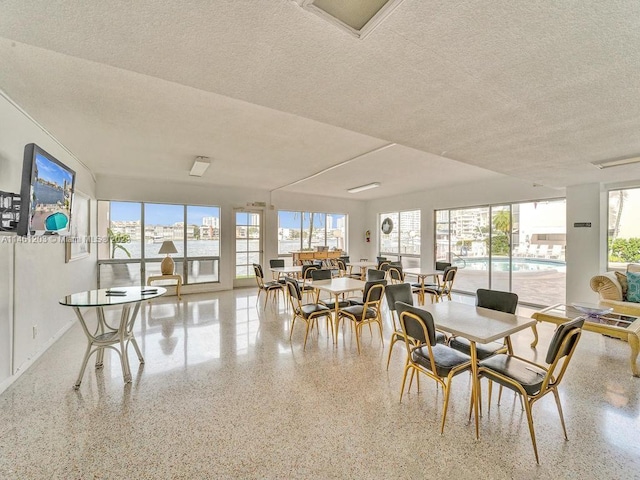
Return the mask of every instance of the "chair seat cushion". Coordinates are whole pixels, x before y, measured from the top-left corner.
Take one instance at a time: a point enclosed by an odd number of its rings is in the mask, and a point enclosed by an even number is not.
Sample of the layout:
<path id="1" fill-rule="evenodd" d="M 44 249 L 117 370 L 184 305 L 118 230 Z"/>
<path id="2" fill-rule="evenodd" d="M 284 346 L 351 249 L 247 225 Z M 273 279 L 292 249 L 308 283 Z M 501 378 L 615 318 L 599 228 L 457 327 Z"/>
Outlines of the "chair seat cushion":
<path id="1" fill-rule="evenodd" d="M 509 355 L 503 354 L 499 354 L 480 362 L 479 366 L 491 370 L 481 370 L 482 375 L 508 388 L 514 390 L 513 386 L 507 383 L 496 376 L 492 375 L 492 371 L 503 375 L 512 379 L 521 384 L 525 391 L 530 395 L 534 395 L 538 393 L 543 382 L 546 372 L 544 369 Z"/>
<path id="2" fill-rule="evenodd" d="M 501 342 L 493 342 L 486 344 L 476 344 L 477 360 L 483 360 L 498 353 L 506 353 L 506 346 Z M 471 352 L 470 342 L 466 338 L 460 337 L 452 337 L 449 342 L 450 347 L 470 356 Z"/>
<path id="3" fill-rule="evenodd" d="M 333 310 L 335 309 L 335 301 L 329 301 L 321 300 L 322 304 L 323 304 L 330 309 Z M 350 302 L 346 300 L 341 300 L 343 301 L 338 301 L 338 308 L 344 308 L 350 306 Z"/>
<path id="4" fill-rule="evenodd" d="M 340 310 L 340 313 L 347 314 L 353 317 L 358 321 L 363 320 L 363 312 L 364 314 L 364 318 L 367 319 L 375 318 L 377 315 L 377 311 L 372 308 L 367 308 L 366 313 L 364 311 L 364 305 L 351 305 Z"/>
<path id="5" fill-rule="evenodd" d="M 436 343 L 442 344 L 446 344 L 447 340 L 447 336 L 440 332 L 436 332 Z M 392 341 L 395 337 L 396 340 L 404 342 L 405 334 L 401 331 L 394 331 L 392 335 Z"/>
<path id="6" fill-rule="evenodd" d="M 276 281 L 270 281 L 264 283 L 263 288 L 266 290 L 274 289 L 278 289 L 282 288 L 282 284 Z"/>
<path id="7" fill-rule="evenodd" d="M 330 309 L 324 305 L 318 304 L 306 304 L 301 306 L 301 316 L 306 319 L 312 316 L 327 315 L 331 313 Z"/>
<path id="8" fill-rule="evenodd" d="M 363 301 L 358 299 L 349 298 L 345 300 L 348 302 L 349 302 L 349 306 L 359 305 L 363 307 L 364 303 Z"/>
<path id="9" fill-rule="evenodd" d="M 436 374 L 441 377 L 447 377 L 451 370 L 466 363 L 470 364 L 470 357 L 460 352 L 445 345 L 437 344 L 431 347 L 433 352 L 436 369 Z M 427 346 L 423 346 L 412 351 L 412 358 L 414 362 L 419 364 L 428 370 L 432 370 L 429 355 L 429 351 Z"/>
<path id="10" fill-rule="evenodd" d="M 423 285 L 420 283 L 412 283 L 411 286 L 415 288 L 422 289 Z M 437 285 L 433 284 L 424 284 L 424 287 L 427 288 L 437 288 Z"/>

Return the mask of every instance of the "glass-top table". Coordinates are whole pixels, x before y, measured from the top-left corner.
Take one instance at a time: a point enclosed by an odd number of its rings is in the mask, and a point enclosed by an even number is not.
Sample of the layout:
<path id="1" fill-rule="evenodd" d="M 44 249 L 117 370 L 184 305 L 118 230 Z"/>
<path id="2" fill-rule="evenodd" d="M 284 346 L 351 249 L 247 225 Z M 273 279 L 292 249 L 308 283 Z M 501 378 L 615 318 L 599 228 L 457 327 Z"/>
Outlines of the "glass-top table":
<path id="1" fill-rule="evenodd" d="M 131 376 L 128 358 L 128 347 L 131 342 L 136 351 L 140 363 L 144 364 L 144 359 L 133 334 L 133 327 L 142 302 L 161 296 L 166 293 L 166 289 L 161 287 L 134 287 L 120 287 L 109 289 L 92 290 L 68 295 L 60 299 L 59 304 L 73 308 L 87 338 L 88 342 L 80 372 L 74 387 L 76 391 L 80 386 L 85 369 L 91 354 L 96 353 L 96 368 L 103 368 L 104 350 L 109 348 L 117 352 L 120 358 L 125 384 L 131 382 Z M 104 308 L 111 306 L 120 306 L 122 311 L 118 325 L 110 325 L 105 318 Z M 97 322 L 95 330 L 90 329 L 81 309 L 86 307 L 96 308 Z"/>
<path id="2" fill-rule="evenodd" d="M 557 304 L 534 313 L 532 317 L 539 322 L 543 321 L 557 324 L 558 325 L 572 319 L 579 317 L 585 317 L 585 322 L 583 328 L 584 330 L 596 332 L 612 337 L 628 341 L 631 351 L 631 370 L 634 377 L 640 377 L 640 371 L 635 363 L 640 352 L 640 317 L 623 314 L 618 313 L 614 311 L 600 314 L 587 314 L 570 305 L 561 304 Z M 536 338 L 532 344 L 535 348 L 538 340 L 536 333 Z"/>

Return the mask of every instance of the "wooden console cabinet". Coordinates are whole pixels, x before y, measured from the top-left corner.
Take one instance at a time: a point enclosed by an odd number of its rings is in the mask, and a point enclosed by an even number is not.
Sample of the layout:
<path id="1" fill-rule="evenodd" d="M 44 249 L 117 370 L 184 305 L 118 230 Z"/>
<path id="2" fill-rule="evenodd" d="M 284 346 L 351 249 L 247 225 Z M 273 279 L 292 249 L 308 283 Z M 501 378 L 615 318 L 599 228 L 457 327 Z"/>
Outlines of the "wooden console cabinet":
<path id="1" fill-rule="evenodd" d="M 303 251 L 291 252 L 292 254 L 293 265 L 302 265 L 304 261 L 323 260 L 338 259 L 342 255 L 342 251 L 338 250 L 336 251 Z"/>

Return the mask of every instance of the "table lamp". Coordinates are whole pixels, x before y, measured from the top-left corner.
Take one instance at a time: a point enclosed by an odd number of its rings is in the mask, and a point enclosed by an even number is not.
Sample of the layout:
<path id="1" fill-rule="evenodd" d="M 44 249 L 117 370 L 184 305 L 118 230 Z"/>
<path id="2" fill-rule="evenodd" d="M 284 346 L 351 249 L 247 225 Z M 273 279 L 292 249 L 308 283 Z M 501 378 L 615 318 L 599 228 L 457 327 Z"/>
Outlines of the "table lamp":
<path id="1" fill-rule="evenodd" d="M 158 253 L 161 254 L 166 254 L 166 257 L 162 260 L 161 265 L 161 271 L 162 275 L 174 275 L 174 262 L 169 254 L 173 253 L 177 253 L 176 247 L 172 241 L 164 241 Z"/>

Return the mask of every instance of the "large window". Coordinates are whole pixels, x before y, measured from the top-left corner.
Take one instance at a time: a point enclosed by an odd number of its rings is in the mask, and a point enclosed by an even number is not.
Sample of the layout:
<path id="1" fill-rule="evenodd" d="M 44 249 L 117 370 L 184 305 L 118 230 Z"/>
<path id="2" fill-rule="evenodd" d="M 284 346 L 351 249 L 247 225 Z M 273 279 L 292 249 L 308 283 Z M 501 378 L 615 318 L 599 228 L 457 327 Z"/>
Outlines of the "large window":
<path id="1" fill-rule="evenodd" d="M 453 288 L 473 295 L 478 288 L 488 288 L 516 292 L 521 302 L 540 305 L 565 302 L 566 282 L 565 247 L 566 243 L 566 203 L 564 199 L 435 211 L 435 258 L 439 261 L 448 261 L 459 268 Z"/>
<path id="2" fill-rule="evenodd" d="M 347 250 L 347 215 L 343 214 L 311 212 L 285 211 L 278 211 L 278 255 L 287 255 L 294 251 L 307 250 L 314 250 L 319 246 L 327 246 L 334 249 Z"/>
<path id="3" fill-rule="evenodd" d="M 409 257 L 420 257 L 421 233 L 421 215 L 419 210 L 384 213 L 379 215 L 380 256 Z"/>
<path id="4" fill-rule="evenodd" d="M 175 272 L 183 276 L 184 283 L 189 284 L 219 281 L 218 270 L 220 250 L 220 207 L 108 201 L 98 201 L 98 230 L 109 242 L 100 245 L 98 256 L 99 276 L 98 280 L 101 287 L 142 284 L 147 277 L 160 274 L 160 263 L 164 256 L 158 252 L 163 242 L 169 240 L 174 243 L 177 253 L 171 255 L 175 263 Z"/>
<path id="5" fill-rule="evenodd" d="M 638 220 L 638 209 L 640 205 L 640 188 L 609 190 L 608 199 L 608 269 L 624 269 L 628 263 L 640 262 L 640 224 Z"/>

